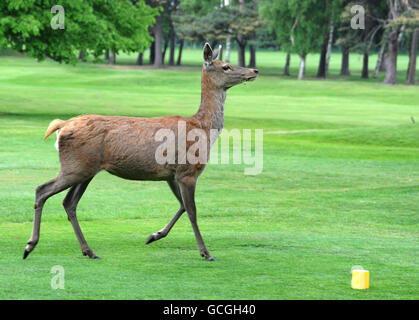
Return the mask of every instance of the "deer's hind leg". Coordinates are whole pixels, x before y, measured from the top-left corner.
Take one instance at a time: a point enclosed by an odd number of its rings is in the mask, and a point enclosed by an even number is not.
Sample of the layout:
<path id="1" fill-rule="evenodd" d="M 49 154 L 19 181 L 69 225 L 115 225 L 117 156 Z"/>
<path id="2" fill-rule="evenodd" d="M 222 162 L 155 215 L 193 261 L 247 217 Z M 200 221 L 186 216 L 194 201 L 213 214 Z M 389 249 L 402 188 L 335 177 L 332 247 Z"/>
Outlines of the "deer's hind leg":
<path id="1" fill-rule="evenodd" d="M 51 180 L 44 184 L 37 187 L 36 190 L 35 210 L 34 217 L 34 223 L 31 237 L 30 238 L 24 251 L 23 260 L 33 251 L 37 244 L 39 240 L 40 229 L 41 219 L 43 207 L 47 199 L 56 194 L 70 187 L 74 182 L 75 177 L 68 175 L 63 175 L 61 171 L 56 178 Z"/>
<path id="2" fill-rule="evenodd" d="M 148 244 L 152 242 L 160 239 L 166 237 L 174 225 L 177 221 L 182 215 L 185 211 L 185 207 L 183 204 L 183 202 L 178 183 L 175 181 L 169 180 L 168 184 L 174 194 L 178 200 L 180 204 L 180 207 L 176 214 L 164 228 L 150 235 L 146 242 L 146 244 Z"/>
<path id="3" fill-rule="evenodd" d="M 77 184 L 71 187 L 63 201 L 63 205 L 68 216 L 68 218 L 71 223 L 75 233 L 80 245 L 83 255 L 88 255 L 89 257 L 94 259 L 99 258 L 89 247 L 80 227 L 77 219 L 76 212 L 77 206 L 79 201 L 83 195 L 88 185 L 93 178 L 93 176 L 85 181 L 79 184 Z"/>

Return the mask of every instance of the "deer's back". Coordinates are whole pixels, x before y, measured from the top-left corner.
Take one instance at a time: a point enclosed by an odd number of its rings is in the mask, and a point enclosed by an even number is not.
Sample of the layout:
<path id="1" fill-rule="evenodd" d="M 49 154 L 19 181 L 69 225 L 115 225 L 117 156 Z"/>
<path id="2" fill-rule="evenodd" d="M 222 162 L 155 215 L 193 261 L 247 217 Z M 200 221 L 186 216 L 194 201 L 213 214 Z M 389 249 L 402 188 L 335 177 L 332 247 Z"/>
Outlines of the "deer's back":
<path id="1" fill-rule="evenodd" d="M 192 119 L 175 116 L 171 117 L 143 118 L 90 115 L 82 115 L 68 120 L 60 132 L 58 143 L 62 170 L 74 172 L 79 171 L 86 175 L 92 175 L 103 169 L 121 178 L 137 180 L 171 180 L 179 166 L 172 164 L 159 164 L 156 160 L 156 150 L 163 141 L 156 141 L 155 136 L 160 129 L 171 129 L 177 136 L 178 120 L 184 120 L 189 128 L 197 126 Z"/>

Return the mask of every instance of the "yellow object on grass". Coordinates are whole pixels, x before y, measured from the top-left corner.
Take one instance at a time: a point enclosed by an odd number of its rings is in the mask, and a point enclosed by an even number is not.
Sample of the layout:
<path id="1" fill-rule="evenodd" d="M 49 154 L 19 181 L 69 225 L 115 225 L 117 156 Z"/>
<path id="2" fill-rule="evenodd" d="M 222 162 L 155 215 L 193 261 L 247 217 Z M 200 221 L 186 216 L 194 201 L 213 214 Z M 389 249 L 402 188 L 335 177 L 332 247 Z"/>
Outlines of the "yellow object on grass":
<path id="1" fill-rule="evenodd" d="M 352 270 L 352 280 L 351 285 L 353 289 L 368 289 L 369 287 L 369 271 L 365 270 Z"/>

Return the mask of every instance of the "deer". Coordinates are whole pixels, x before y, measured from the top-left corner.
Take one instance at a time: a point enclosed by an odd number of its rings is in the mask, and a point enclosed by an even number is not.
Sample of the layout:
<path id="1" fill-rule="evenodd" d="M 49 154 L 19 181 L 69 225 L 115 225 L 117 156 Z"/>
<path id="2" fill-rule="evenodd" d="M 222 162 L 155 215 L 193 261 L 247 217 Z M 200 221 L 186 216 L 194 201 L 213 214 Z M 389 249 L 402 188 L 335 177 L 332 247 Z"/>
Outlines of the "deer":
<path id="1" fill-rule="evenodd" d="M 205 260 L 215 261 L 214 257 L 210 254 L 205 245 L 197 223 L 197 216 L 195 198 L 197 179 L 206 167 L 206 161 L 164 164 L 157 162 L 155 154 L 159 144 L 155 138 L 156 132 L 162 128 L 172 130 L 178 139 L 178 121 L 184 121 L 187 131 L 198 129 L 204 131 L 209 137 L 211 129 L 221 134 L 224 124 L 224 106 L 227 90 L 243 82 L 254 80 L 258 76 L 259 70 L 235 66 L 217 59 L 221 46 L 214 51 L 206 42 L 203 49 L 203 64 L 201 78 L 201 102 L 198 110 L 192 117 L 171 116 L 147 118 L 119 116 L 108 116 L 89 114 L 76 116 L 65 121 L 58 119 L 53 120 L 46 129 L 44 141 L 55 131 L 57 135 L 56 147 L 59 153 L 60 171 L 55 178 L 37 187 L 35 192 L 34 219 L 32 233 L 24 252 L 23 259 L 27 258 L 39 242 L 41 218 L 44 204 L 52 196 L 65 190 L 69 189 L 63 201 L 63 205 L 81 248 L 82 254 L 93 259 L 99 258 L 88 245 L 78 222 L 76 212 L 77 206 L 87 187 L 98 172 L 104 170 L 120 178 L 132 180 L 166 181 L 181 207 L 165 227 L 149 236 L 146 245 L 165 237 L 186 210 L 193 229 L 200 254 Z M 176 158 L 180 156 L 176 146 Z M 191 147 L 188 141 L 186 148 Z"/>

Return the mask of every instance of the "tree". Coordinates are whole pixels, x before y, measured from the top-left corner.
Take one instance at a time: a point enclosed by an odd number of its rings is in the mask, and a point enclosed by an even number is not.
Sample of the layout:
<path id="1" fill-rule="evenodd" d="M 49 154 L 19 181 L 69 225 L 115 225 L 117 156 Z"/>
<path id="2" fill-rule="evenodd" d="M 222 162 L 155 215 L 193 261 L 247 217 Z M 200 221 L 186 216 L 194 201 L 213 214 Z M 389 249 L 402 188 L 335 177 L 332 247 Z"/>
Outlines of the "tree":
<path id="1" fill-rule="evenodd" d="M 342 46 L 342 58 L 340 75 L 345 76 L 349 76 L 351 75 L 349 65 L 349 59 L 350 51 L 348 47 L 346 46 Z"/>
<path id="2" fill-rule="evenodd" d="M 151 32 L 154 38 L 154 40 L 150 49 L 150 64 L 153 64 L 155 68 L 161 68 L 164 62 L 163 59 L 162 45 L 163 37 L 163 19 L 164 9 L 166 5 L 167 7 L 168 0 L 147 0 L 147 4 L 158 11 L 158 14 L 155 19 L 155 23 L 151 29 Z"/>
<path id="3" fill-rule="evenodd" d="M 206 15 L 213 15 L 217 18 L 213 11 L 218 8 L 220 8 L 220 0 L 181 0 L 171 12 L 171 19 L 175 35 L 179 40 L 179 51 L 176 65 L 181 64 L 183 46 L 185 41 L 192 41 L 200 42 L 209 40 L 213 40 L 219 35 L 219 31 L 211 32 L 211 27 L 216 26 L 218 31 L 223 27 L 221 25 L 213 23 L 212 17 Z"/>
<path id="4" fill-rule="evenodd" d="M 407 76 L 407 84 L 415 84 L 416 65 L 418 48 L 419 36 L 419 4 L 409 3 L 409 1 L 404 2 L 405 7 L 405 11 L 396 19 L 395 19 L 388 24 L 388 28 L 391 30 L 399 28 L 403 28 L 405 33 L 410 33 L 411 35 L 410 45 L 409 60 Z"/>
<path id="5" fill-rule="evenodd" d="M 162 10 L 160 15 L 161 17 L 161 28 L 162 38 L 164 42 L 163 50 L 162 55 L 162 61 L 164 64 L 167 50 L 169 47 L 169 54 L 168 65 L 173 66 L 175 63 L 175 54 L 176 36 L 175 29 L 172 17 L 172 13 L 179 9 L 179 0 L 162 1 L 160 0 Z"/>
<path id="6" fill-rule="evenodd" d="M 217 42 L 227 41 L 232 38 L 237 40 L 239 51 L 239 65 L 244 66 L 244 52 L 247 42 L 256 37 L 256 33 L 262 23 L 258 15 L 258 11 L 253 0 L 246 2 L 242 0 L 235 2 L 229 2 L 227 6 L 223 1 L 215 0 L 206 1 L 202 0 L 185 0 L 180 3 L 180 9 L 172 14 L 176 33 L 179 38 L 187 40 L 200 42 L 205 41 L 210 41 L 214 44 Z M 254 57 L 256 41 L 251 43 L 253 46 L 253 59 Z"/>
<path id="7" fill-rule="evenodd" d="M 386 59 L 386 76 L 384 80 L 384 84 L 397 84 L 397 70 L 398 48 L 400 39 L 400 35 L 405 28 L 405 24 L 403 22 L 406 13 L 412 11 L 412 7 L 410 5 L 409 0 L 387 0 L 388 7 L 389 13 L 389 19 L 384 23 L 386 28 L 388 29 L 388 55 Z"/>
<path id="8" fill-rule="evenodd" d="M 180 0 L 147 0 L 147 2 L 151 7 L 156 8 L 159 12 L 159 14 L 154 25 L 150 31 L 154 38 L 154 40 L 150 48 L 150 64 L 153 64 L 155 68 L 161 68 L 164 64 L 167 50 L 170 46 L 169 55 L 169 65 L 174 65 L 175 57 L 175 48 L 177 32 L 175 30 L 175 24 L 173 16 L 180 8 Z"/>
<path id="9" fill-rule="evenodd" d="M 236 37 L 236 41 L 238 46 L 238 65 L 242 67 L 246 66 L 245 65 L 245 56 L 246 38 L 240 27 L 241 26 L 236 26 L 236 30 L 237 28 L 238 30 Z M 239 4 L 239 16 L 245 13 L 246 9 L 244 0 L 237 0 Z"/>
<path id="10" fill-rule="evenodd" d="M 386 14 L 385 4 L 383 5 L 381 0 L 359 0 L 361 1 L 349 2 L 346 6 L 341 15 L 340 37 L 337 42 L 339 44 L 346 50 L 357 51 L 363 55 L 363 65 L 361 74 L 361 78 L 365 79 L 369 79 L 369 55 L 372 48 L 377 46 L 379 43 L 378 39 L 380 39 L 383 32 L 383 27 L 379 20 L 377 17 L 381 17 Z M 365 11 L 365 19 L 363 28 L 357 29 L 353 29 L 351 25 L 354 17 L 351 9 L 356 5 L 361 6 Z"/>
<path id="11" fill-rule="evenodd" d="M 321 1 L 318 5 L 317 11 L 315 13 L 318 21 L 322 24 L 323 28 L 322 34 L 323 40 L 321 45 L 321 49 L 319 65 L 317 75 L 318 78 L 325 78 L 327 73 L 328 65 L 328 55 L 330 59 L 331 46 L 333 42 L 334 25 L 336 24 L 343 9 L 343 0 L 336 0 L 334 1 L 328 0 L 324 1 Z"/>
<path id="12" fill-rule="evenodd" d="M 407 79 L 407 84 L 415 84 L 416 66 L 418 48 L 419 40 L 419 28 L 415 28 L 412 35 L 412 39 L 411 50 L 410 54 L 408 70 Z"/>
<path id="13" fill-rule="evenodd" d="M 232 20 L 232 10 L 228 7 L 214 7 L 210 12 L 196 20 L 195 25 L 197 29 L 198 38 L 204 41 L 211 41 L 214 45 L 217 41 L 219 42 L 227 40 L 228 37 L 232 35 L 231 26 Z"/>
<path id="14" fill-rule="evenodd" d="M 7 46 L 41 60 L 47 57 L 59 62 L 74 63 L 78 60 L 79 52 L 83 50 L 83 59 L 90 53 L 97 57 L 104 54 L 107 49 L 111 48 L 113 52 L 124 51 L 124 52 L 141 51 L 152 39 L 148 36 L 147 27 L 153 23 L 156 12 L 141 1 L 134 4 L 127 0 L 108 1 L 102 0 L 63 0 L 59 2 L 65 11 L 64 29 L 52 29 L 51 20 L 54 15 L 50 10 L 57 2 L 53 0 L 45 0 L 42 5 L 31 0 L 2 0 L 0 4 L 0 46 Z"/>
<path id="15" fill-rule="evenodd" d="M 260 15 L 264 18 L 271 29 L 276 31 L 277 37 L 283 49 L 287 52 L 296 52 L 300 57 L 300 65 L 298 79 L 303 79 L 305 71 L 306 59 L 307 54 L 316 50 L 323 40 L 320 35 L 324 32 L 323 24 L 324 20 L 324 16 L 316 13 L 323 9 L 323 1 L 309 0 L 263 0 L 260 5 Z"/>
<path id="16" fill-rule="evenodd" d="M 179 9 L 172 13 L 172 20 L 174 27 L 174 31 L 177 37 L 180 41 L 177 61 L 176 65 L 181 65 L 182 53 L 185 40 L 189 40 L 193 41 L 196 35 L 194 31 L 191 27 L 195 22 L 196 18 L 190 15 L 186 15 L 182 9 Z"/>
<path id="17" fill-rule="evenodd" d="M 162 41 L 163 36 L 162 38 L 161 20 L 161 16 L 157 16 L 159 17 L 156 17 L 156 21 L 154 26 L 153 29 L 155 45 L 154 50 L 155 48 L 154 63 L 154 67 L 157 68 L 161 68 L 163 65 Z"/>
<path id="18" fill-rule="evenodd" d="M 388 32 L 388 36 L 387 40 L 388 44 L 388 56 L 386 60 L 387 63 L 386 68 L 386 76 L 383 83 L 390 84 L 397 84 L 397 69 L 398 47 L 398 43 L 399 35 L 401 31 L 401 26 L 399 25 L 391 27 L 387 24 Z M 398 19 L 401 13 L 399 4 L 400 4 L 398 0 L 388 0 L 390 15 L 389 13 L 390 20 L 394 20 Z"/>
<path id="19" fill-rule="evenodd" d="M 380 48 L 378 54 L 376 65 L 373 77 L 376 78 L 378 77 L 379 72 L 384 71 L 385 69 L 385 65 L 384 60 L 385 56 L 384 56 L 387 43 L 383 40 L 386 39 L 387 39 L 387 37 L 385 33 L 384 33 L 382 37 L 381 42 Z"/>
<path id="20" fill-rule="evenodd" d="M 231 36 L 228 36 L 226 40 L 225 51 L 225 61 L 229 63 L 230 62 L 231 50 Z M 229 6 L 231 1 L 229 0 L 223 0 L 223 6 Z M 223 50 L 220 52 L 223 53 Z"/>
<path id="21" fill-rule="evenodd" d="M 99 27 L 96 37 L 99 38 L 102 31 L 104 34 L 102 47 L 98 46 L 95 56 L 102 55 L 103 51 L 110 49 L 111 53 L 110 62 L 115 64 L 116 56 L 119 51 L 126 52 L 142 52 L 149 43 L 151 39 L 148 33 L 148 28 L 154 21 L 154 17 L 158 12 L 147 6 L 143 1 L 133 0 L 135 1 L 123 0 L 112 1 L 100 0 L 92 0 L 94 14 L 103 22 Z M 150 20 L 149 13 L 152 13 L 152 19 Z M 142 8 L 147 8 L 146 11 L 140 10 Z M 143 39 L 147 39 L 146 43 Z M 148 20 L 148 23 L 143 23 Z"/>
<path id="22" fill-rule="evenodd" d="M 218 41 L 227 41 L 232 38 L 236 40 L 238 51 L 238 65 L 244 67 L 245 65 L 245 52 L 246 46 L 250 41 L 250 66 L 254 67 L 256 63 L 256 31 L 262 26 L 262 22 L 259 17 L 258 10 L 257 1 L 253 0 L 239 0 L 235 1 L 228 1 L 227 5 L 221 2 L 222 5 L 213 7 L 206 15 L 201 17 L 199 24 L 201 28 L 202 39 Z"/>
<path id="23" fill-rule="evenodd" d="M 245 65 L 245 51 L 246 45 L 249 40 L 254 40 L 257 31 L 262 25 L 262 21 L 259 17 L 257 1 L 251 0 L 247 1 L 243 0 L 237 0 L 239 6 L 229 6 L 231 18 L 230 30 L 233 34 L 236 40 L 238 48 L 238 65 L 244 67 Z M 255 62 L 255 47 L 254 42 L 252 42 L 250 51 L 251 55 L 250 64 L 254 66 Z"/>

